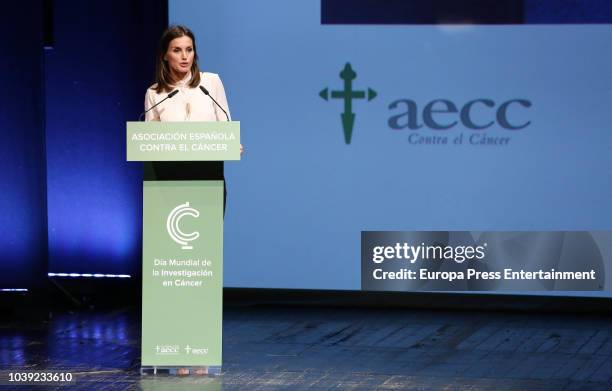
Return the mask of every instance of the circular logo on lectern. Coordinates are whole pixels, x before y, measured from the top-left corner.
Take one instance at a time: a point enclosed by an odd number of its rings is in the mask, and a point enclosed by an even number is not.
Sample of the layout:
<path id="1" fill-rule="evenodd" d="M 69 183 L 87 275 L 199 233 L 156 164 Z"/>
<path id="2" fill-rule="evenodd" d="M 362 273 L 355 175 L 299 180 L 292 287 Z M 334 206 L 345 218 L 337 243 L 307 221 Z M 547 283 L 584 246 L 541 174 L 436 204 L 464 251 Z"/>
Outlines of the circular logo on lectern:
<path id="1" fill-rule="evenodd" d="M 200 236 L 199 232 L 185 233 L 180 229 L 180 222 L 183 217 L 187 215 L 197 218 L 200 214 L 199 211 L 191 207 L 188 201 L 186 203 L 179 205 L 172 210 L 168 216 L 166 225 L 169 236 L 177 243 L 180 244 L 182 249 L 193 249 L 193 246 L 189 245 L 189 242 L 195 240 Z"/>

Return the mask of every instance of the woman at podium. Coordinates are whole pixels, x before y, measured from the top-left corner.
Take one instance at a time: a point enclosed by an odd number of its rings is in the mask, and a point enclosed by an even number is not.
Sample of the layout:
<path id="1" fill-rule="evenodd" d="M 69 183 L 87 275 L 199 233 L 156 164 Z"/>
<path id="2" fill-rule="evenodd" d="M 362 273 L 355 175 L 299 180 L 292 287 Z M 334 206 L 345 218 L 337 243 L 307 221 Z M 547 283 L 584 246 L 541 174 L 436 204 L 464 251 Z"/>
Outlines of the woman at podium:
<path id="1" fill-rule="evenodd" d="M 219 76 L 213 73 L 203 72 L 199 70 L 195 38 L 192 32 L 184 26 L 172 26 L 163 33 L 157 54 L 156 77 L 155 83 L 146 91 L 145 100 L 145 110 L 149 109 L 162 100 L 171 92 L 178 91 L 174 96 L 147 112 L 146 121 L 225 121 L 230 119 L 228 106 L 224 88 Z M 206 95 L 199 87 L 204 87 L 211 95 Z"/>
<path id="2" fill-rule="evenodd" d="M 155 83 L 145 92 L 145 121 L 230 121 L 230 116 L 225 91 L 221 80 L 217 74 L 199 71 L 195 37 L 191 30 L 183 26 L 171 26 L 162 34 L 157 55 L 156 74 Z M 145 164 L 144 180 L 224 180 L 223 162 L 151 162 Z"/>
<path id="3" fill-rule="evenodd" d="M 181 26 L 172 26 L 162 34 L 157 55 L 155 82 L 145 93 L 145 121 L 230 121 L 230 116 L 225 91 L 221 80 L 216 73 L 200 72 L 194 34 L 188 28 Z M 162 181 L 167 180 L 224 180 L 224 212 L 227 192 L 225 188 L 224 169 L 222 161 L 199 162 L 195 161 L 176 161 L 172 162 L 145 162 L 144 180 Z M 176 374 L 185 375 L 190 373 L 190 369 L 186 367 L 176 368 Z M 197 368 L 192 373 L 199 375 L 207 373 L 207 368 Z"/>

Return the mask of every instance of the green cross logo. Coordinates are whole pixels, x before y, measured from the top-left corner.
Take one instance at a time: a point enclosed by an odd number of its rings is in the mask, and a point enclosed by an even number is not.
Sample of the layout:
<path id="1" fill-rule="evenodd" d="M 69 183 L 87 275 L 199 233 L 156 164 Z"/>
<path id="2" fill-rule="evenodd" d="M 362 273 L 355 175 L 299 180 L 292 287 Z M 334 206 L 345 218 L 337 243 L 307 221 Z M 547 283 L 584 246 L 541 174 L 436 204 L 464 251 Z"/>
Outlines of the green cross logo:
<path id="1" fill-rule="evenodd" d="M 344 133 L 345 143 L 350 144 L 355 119 L 355 115 L 352 111 L 352 99 L 365 99 L 366 93 L 364 90 L 358 91 L 352 89 L 352 83 L 357 75 L 349 63 L 346 63 L 345 68 L 339 73 L 340 77 L 344 82 L 344 89 L 340 91 L 335 90 L 331 91 L 331 99 L 344 99 L 344 111 L 341 115 L 342 124 Z M 367 100 L 370 101 L 376 97 L 377 93 L 369 87 L 367 91 Z M 327 101 L 330 95 L 327 87 L 318 94 L 321 98 Z"/>

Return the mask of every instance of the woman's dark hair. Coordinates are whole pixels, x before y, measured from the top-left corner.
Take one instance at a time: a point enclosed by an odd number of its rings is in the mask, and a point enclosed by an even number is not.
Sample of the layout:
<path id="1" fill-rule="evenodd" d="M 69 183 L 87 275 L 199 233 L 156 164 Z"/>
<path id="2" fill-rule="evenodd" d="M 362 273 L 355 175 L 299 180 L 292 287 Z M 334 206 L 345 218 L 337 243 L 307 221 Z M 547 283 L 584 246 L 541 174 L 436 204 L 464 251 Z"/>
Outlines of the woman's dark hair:
<path id="1" fill-rule="evenodd" d="M 197 61 L 198 61 L 198 57 L 196 47 L 195 35 L 186 27 L 178 25 L 176 26 L 171 26 L 165 30 L 161 37 L 157 54 L 156 71 L 156 85 L 154 88 L 157 93 L 168 92 L 172 89 L 173 83 L 168 63 L 164 58 L 170 43 L 173 39 L 185 36 L 188 36 L 192 40 L 194 55 L 194 59 L 191 68 L 191 79 L 188 84 L 190 87 L 194 88 L 198 86 L 200 82 L 200 73 Z"/>

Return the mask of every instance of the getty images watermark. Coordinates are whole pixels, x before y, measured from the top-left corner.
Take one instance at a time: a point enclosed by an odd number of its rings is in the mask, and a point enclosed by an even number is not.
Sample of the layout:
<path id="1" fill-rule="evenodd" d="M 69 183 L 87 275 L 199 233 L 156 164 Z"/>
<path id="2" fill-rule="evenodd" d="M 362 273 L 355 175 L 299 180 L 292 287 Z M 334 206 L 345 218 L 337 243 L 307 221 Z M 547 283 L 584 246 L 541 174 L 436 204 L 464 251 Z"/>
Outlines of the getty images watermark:
<path id="1" fill-rule="evenodd" d="M 397 243 L 393 246 L 376 246 L 372 248 L 372 263 L 379 264 L 390 260 L 407 262 L 413 264 L 420 260 L 425 261 L 451 261 L 460 264 L 466 261 L 475 260 L 483 260 L 486 255 L 485 251 L 488 243 L 477 246 L 452 246 L 448 245 L 444 246 L 439 244 L 429 245 L 422 243 L 415 246 L 403 241 L 403 243 Z M 403 268 L 397 271 L 385 271 L 381 268 L 375 268 L 372 273 L 372 277 L 377 280 L 388 279 L 443 279 L 451 281 L 461 277 L 462 272 L 446 271 L 430 271 L 425 268 L 420 268 L 418 276 L 416 271 Z M 473 269 L 468 269 L 468 278 L 478 273 Z"/>
<path id="2" fill-rule="evenodd" d="M 597 246 L 589 232 L 481 232 L 455 231 L 362 231 L 361 250 L 361 282 L 363 290 L 469 290 L 474 291 L 511 289 L 524 290 L 603 290 L 605 283 L 603 270 L 605 263 L 599 252 L 592 251 L 591 247 Z M 579 262 L 568 262 L 569 257 L 583 249 L 582 255 L 593 254 L 594 259 L 583 259 Z M 569 253 L 562 256 L 564 250 Z"/>
<path id="3" fill-rule="evenodd" d="M 373 248 L 372 259 L 373 263 L 381 263 L 387 260 L 394 259 L 402 259 L 414 264 L 418 259 L 429 260 L 451 260 L 457 263 L 462 263 L 467 260 L 474 260 L 472 259 L 482 260 L 485 256 L 485 250 L 488 243 L 478 246 L 453 246 L 431 245 L 425 245 L 425 243 L 416 246 L 405 243 L 396 243 L 395 246 L 377 246 Z"/>

